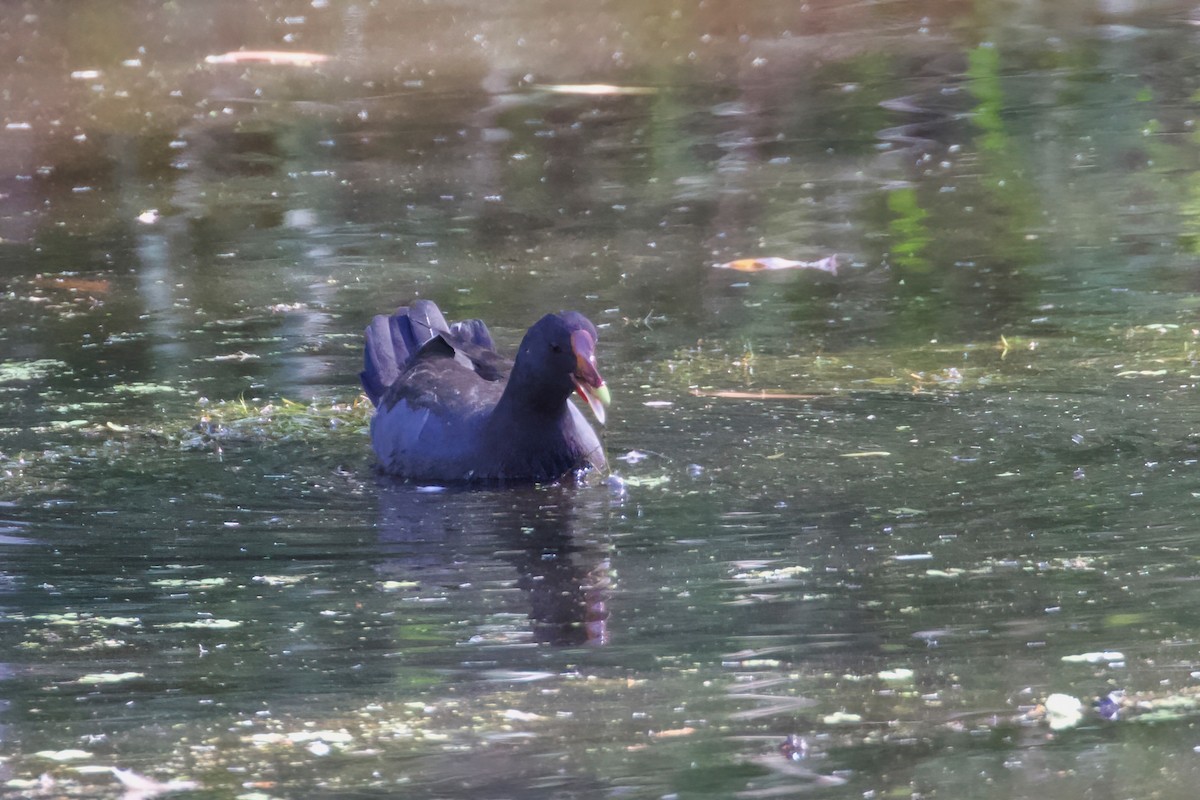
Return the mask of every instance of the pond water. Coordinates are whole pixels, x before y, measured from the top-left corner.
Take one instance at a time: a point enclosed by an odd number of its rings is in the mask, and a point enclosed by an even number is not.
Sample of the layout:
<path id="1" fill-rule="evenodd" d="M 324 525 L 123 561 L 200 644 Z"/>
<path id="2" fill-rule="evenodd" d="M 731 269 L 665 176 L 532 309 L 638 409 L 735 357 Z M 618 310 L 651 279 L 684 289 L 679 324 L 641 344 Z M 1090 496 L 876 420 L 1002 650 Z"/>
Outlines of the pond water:
<path id="1" fill-rule="evenodd" d="M 145 4 L 18 4 L 0 9 L 0 457 L 0 795 L 16 797 L 464 797 L 1193 798 L 1200 781 L 1200 404 L 1200 272 L 1200 32 L 1190 4 L 1170 2 L 538 2 L 296 1 Z M 598 362 L 614 393 L 605 438 L 613 473 L 577 485 L 468 489 L 403 483 L 377 474 L 365 432 L 369 412 L 357 382 L 365 322 L 417 296 L 435 299 L 451 318 L 483 317 L 507 351 L 543 312 L 576 307 L 600 326 Z M 752 258 L 837 263 L 839 269 L 743 269 Z"/>

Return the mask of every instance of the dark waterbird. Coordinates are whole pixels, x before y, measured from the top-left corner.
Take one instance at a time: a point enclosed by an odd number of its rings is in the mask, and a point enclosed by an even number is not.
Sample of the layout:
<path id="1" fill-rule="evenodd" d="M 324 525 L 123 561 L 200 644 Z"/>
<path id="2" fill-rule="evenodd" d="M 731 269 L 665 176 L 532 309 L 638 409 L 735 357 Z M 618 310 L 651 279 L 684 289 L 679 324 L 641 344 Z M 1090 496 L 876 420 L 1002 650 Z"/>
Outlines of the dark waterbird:
<path id="1" fill-rule="evenodd" d="M 371 424 L 371 442 L 383 471 L 415 480 L 446 482 L 514 481 L 551 481 L 571 471 L 588 467 L 604 469 L 606 461 L 600 440 L 581 412 L 568 398 L 577 391 L 603 425 L 609 392 L 595 365 L 596 328 L 584 315 L 573 311 L 545 315 L 526 332 L 513 363 L 499 355 L 485 324 L 476 318 L 449 325 L 435 303 L 420 299 L 388 316 L 376 316 L 365 331 L 366 343 L 362 385 L 376 409 Z"/>

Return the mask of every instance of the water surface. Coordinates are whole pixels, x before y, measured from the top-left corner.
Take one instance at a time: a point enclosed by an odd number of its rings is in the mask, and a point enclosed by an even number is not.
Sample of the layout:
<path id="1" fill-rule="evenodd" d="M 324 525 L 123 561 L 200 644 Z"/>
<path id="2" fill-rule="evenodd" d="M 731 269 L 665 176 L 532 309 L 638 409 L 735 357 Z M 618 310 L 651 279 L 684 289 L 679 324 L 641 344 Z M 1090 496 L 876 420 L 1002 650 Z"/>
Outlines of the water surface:
<path id="1" fill-rule="evenodd" d="M 1186 4 L 734 3 L 278 3 L 45 5 L 4 10 L 0 184 L 0 789 L 8 797 L 131 797 L 109 768 L 126 769 L 210 797 L 726 797 L 1191 798 L 1200 775 L 1195 749 L 1197 452 L 1197 32 Z M 600 326 L 599 364 L 615 395 L 605 439 L 614 472 L 576 485 L 474 489 L 412 485 L 376 474 L 357 382 L 362 328 L 370 317 L 418 296 L 435 299 L 451 318 L 482 316 L 510 353 L 525 327 L 549 309 L 579 308 Z M 839 261 L 837 274 L 808 269 L 744 272 L 717 266 L 753 257 Z M 1043 705 L 1055 693 L 1080 699 L 1083 717 L 1061 723 Z"/>

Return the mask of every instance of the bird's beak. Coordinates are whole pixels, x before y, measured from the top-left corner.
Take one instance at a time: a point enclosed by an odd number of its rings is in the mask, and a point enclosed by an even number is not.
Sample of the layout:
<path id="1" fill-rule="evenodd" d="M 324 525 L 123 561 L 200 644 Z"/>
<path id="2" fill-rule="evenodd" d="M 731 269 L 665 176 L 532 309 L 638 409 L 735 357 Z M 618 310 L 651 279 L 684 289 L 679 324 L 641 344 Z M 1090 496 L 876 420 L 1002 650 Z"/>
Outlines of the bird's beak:
<path id="1" fill-rule="evenodd" d="M 611 402 L 610 393 L 596 367 L 594 351 L 595 341 L 587 330 L 580 329 L 573 332 L 571 336 L 572 347 L 577 359 L 576 369 L 572 376 L 578 394 L 585 400 L 600 424 L 604 425 L 606 417 L 605 407 Z"/>

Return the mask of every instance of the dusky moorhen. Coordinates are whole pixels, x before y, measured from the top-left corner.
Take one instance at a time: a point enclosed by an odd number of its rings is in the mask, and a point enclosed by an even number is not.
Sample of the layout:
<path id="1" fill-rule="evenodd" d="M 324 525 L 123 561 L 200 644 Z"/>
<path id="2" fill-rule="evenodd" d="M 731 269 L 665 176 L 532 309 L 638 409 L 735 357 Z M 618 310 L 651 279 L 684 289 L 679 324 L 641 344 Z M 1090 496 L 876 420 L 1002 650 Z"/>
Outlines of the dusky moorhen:
<path id="1" fill-rule="evenodd" d="M 573 311 L 546 315 L 526 331 L 514 363 L 499 355 L 485 323 L 475 318 L 449 325 L 434 302 L 419 299 L 389 316 L 377 315 L 365 330 L 366 342 L 362 385 L 376 409 L 370 424 L 372 445 L 384 471 L 414 480 L 456 482 L 551 481 L 582 467 L 602 469 L 607 465 L 600 440 L 578 408 L 567 399 L 574 390 L 583 397 L 602 425 L 610 394 L 595 365 L 596 328 L 584 315 Z"/>

